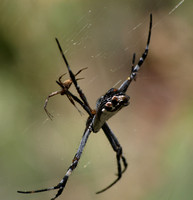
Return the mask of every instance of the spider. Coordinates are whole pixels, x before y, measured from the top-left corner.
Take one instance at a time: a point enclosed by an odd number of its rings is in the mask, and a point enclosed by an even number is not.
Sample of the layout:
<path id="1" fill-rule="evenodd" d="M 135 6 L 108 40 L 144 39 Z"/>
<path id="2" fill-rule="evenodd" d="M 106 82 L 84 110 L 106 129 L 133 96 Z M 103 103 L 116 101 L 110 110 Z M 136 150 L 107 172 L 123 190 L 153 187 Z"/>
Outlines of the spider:
<path id="1" fill-rule="evenodd" d="M 53 116 L 48 112 L 47 107 L 47 106 L 49 99 L 50 98 L 54 96 L 59 94 L 62 95 L 66 95 L 71 103 L 73 104 L 80 114 L 81 114 L 81 112 L 77 107 L 73 100 L 73 98 L 77 100 L 74 101 L 78 101 L 76 97 L 74 97 L 74 96 L 69 90 L 69 89 L 72 84 L 72 79 L 65 80 L 63 83 L 61 80 L 64 75 L 66 75 L 66 73 L 65 73 L 61 75 L 56 82 L 61 88 L 61 90 L 59 91 L 51 92 L 53 93 L 49 94 L 45 101 L 44 108 L 45 111 L 49 118 L 52 120 Z M 82 71 L 88 68 L 83 68 L 81 69 L 74 75 L 75 77 Z M 79 78 L 77 79 L 75 80 L 77 81 L 82 79 L 84 78 Z"/>
<path id="2" fill-rule="evenodd" d="M 109 127 L 106 121 L 113 116 L 120 110 L 124 107 L 128 106 L 130 98 L 126 93 L 127 90 L 131 82 L 136 79 L 136 75 L 147 56 L 148 53 L 151 34 L 152 24 L 152 14 L 150 14 L 149 32 L 146 47 L 144 52 L 140 58 L 137 64 L 135 66 L 135 54 L 133 54 L 132 64 L 130 76 L 124 81 L 118 89 L 112 88 L 99 98 L 96 103 L 96 109 L 91 109 L 85 95 L 80 88 L 75 77 L 78 73 L 74 74 L 71 70 L 66 58 L 64 55 L 63 51 L 57 38 L 56 39 L 57 44 L 59 48 L 60 52 L 67 67 L 71 80 L 75 87 L 78 93 L 80 98 L 79 98 L 72 94 L 68 91 L 69 87 L 67 89 L 67 94 L 75 101 L 82 106 L 83 109 L 87 112 L 89 116 L 86 123 L 86 127 L 84 132 L 78 149 L 73 159 L 71 164 L 62 180 L 55 186 L 49 188 L 31 191 L 17 191 L 20 193 L 28 194 L 41 192 L 53 190 L 58 190 L 55 196 L 51 200 L 55 199 L 62 194 L 67 182 L 69 177 L 73 171 L 77 166 L 80 158 L 89 136 L 92 133 L 90 132 L 97 133 L 101 128 L 109 141 L 113 149 L 116 153 L 117 165 L 117 178 L 109 185 L 95 194 L 101 193 L 105 191 L 111 187 L 120 180 L 123 174 L 127 168 L 127 161 L 123 155 L 122 148 L 116 137 L 112 131 Z M 59 79 L 59 85 L 63 88 L 61 83 Z"/>

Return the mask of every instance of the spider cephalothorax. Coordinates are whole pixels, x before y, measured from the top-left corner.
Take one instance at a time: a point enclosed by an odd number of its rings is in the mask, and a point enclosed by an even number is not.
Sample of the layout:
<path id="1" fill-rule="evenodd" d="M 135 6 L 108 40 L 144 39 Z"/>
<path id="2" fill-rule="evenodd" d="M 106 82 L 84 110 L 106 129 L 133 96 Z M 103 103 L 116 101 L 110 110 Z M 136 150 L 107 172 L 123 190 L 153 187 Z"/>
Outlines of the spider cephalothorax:
<path id="1" fill-rule="evenodd" d="M 84 132 L 78 149 L 75 155 L 71 164 L 63 178 L 56 186 L 44 189 L 37 190 L 33 191 L 17 191 L 20 193 L 25 193 L 25 194 L 41 192 L 52 190 L 58 190 L 57 194 L 51 199 L 53 200 L 60 196 L 64 189 L 69 177 L 74 169 L 75 169 L 81 156 L 89 136 L 91 132 L 97 133 L 101 129 L 102 129 L 107 138 L 116 154 L 117 164 L 117 178 L 108 186 L 96 193 L 98 194 L 105 191 L 111 187 L 118 182 L 127 168 L 127 163 L 125 158 L 122 153 L 122 148 L 116 137 L 112 131 L 107 124 L 107 120 L 114 115 L 125 106 L 129 105 L 129 101 L 130 97 L 125 94 L 131 82 L 136 79 L 136 75 L 147 56 L 148 53 L 151 34 L 152 24 L 152 14 L 150 14 L 150 19 L 149 32 L 146 47 L 144 52 L 140 58 L 137 64 L 135 66 L 135 53 L 133 56 L 131 71 L 129 76 L 122 84 L 118 89 L 112 88 L 105 94 L 99 98 L 96 104 L 96 109 L 92 109 L 89 104 L 86 97 L 78 85 L 76 77 L 83 69 L 75 74 L 72 72 L 58 40 L 56 37 L 56 39 L 60 52 L 67 67 L 70 77 L 70 79 L 66 82 L 61 82 L 62 75 L 57 82 L 61 86 L 62 90 L 57 92 L 52 93 L 46 100 L 44 108 L 49 117 L 51 118 L 51 115 L 47 112 L 46 107 L 49 97 L 59 94 L 63 95 L 66 94 L 71 103 L 75 106 L 74 101 L 75 101 L 87 112 L 89 116 L 86 123 L 86 127 Z M 73 83 L 79 95 L 79 98 L 71 93 L 69 89 L 72 83 Z"/>

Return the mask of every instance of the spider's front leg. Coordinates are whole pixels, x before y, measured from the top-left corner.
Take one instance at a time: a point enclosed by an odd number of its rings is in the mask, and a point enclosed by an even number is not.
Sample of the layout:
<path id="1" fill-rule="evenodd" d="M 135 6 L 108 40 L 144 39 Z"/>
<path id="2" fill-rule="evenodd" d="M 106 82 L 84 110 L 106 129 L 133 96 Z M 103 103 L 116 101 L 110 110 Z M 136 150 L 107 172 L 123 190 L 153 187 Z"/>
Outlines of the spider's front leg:
<path id="1" fill-rule="evenodd" d="M 61 46 L 58 39 L 56 38 L 55 38 L 59 49 L 64 61 L 66 65 L 71 79 L 80 97 L 84 104 L 87 108 L 87 110 L 86 110 L 91 117 L 92 113 L 92 110 L 88 102 L 86 97 L 79 86 L 77 82 L 77 79 L 74 77 L 80 73 L 80 71 L 75 74 L 74 74 L 70 68 L 70 66 L 64 54 Z M 87 68 L 83 68 L 83 70 L 85 69 Z"/>
<path id="2" fill-rule="evenodd" d="M 148 37 L 145 50 L 141 57 L 140 58 L 137 64 L 134 66 L 136 54 L 133 54 L 133 58 L 131 71 L 130 76 L 126 79 L 128 80 L 125 80 L 119 88 L 118 90 L 124 92 L 126 92 L 130 84 L 133 80 L 136 80 L 137 73 L 141 67 L 145 60 L 148 54 L 149 50 L 149 46 L 151 37 L 152 23 L 152 14 L 150 14 L 149 30 Z"/>

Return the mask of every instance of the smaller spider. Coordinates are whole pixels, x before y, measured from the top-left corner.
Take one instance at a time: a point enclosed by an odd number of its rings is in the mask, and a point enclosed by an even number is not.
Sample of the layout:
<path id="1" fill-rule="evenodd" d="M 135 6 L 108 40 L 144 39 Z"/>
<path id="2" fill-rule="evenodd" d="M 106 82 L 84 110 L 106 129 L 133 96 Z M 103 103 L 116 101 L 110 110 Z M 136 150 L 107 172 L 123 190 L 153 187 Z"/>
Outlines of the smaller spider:
<path id="1" fill-rule="evenodd" d="M 74 102 L 74 100 L 77 101 L 77 98 L 69 91 L 69 87 L 70 88 L 72 84 L 72 80 L 70 79 L 68 79 L 62 82 L 61 78 L 65 75 L 67 74 L 65 73 L 61 75 L 56 82 L 61 88 L 61 90 L 53 92 L 50 94 L 48 96 L 45 101 L 44 108 L 45 111 L 48 116 L 51 120 L 53 119 L 53 115 L 50 114 L 47 109 L 47 106 L 49 99 L 50 98 L 54 96 L 59 94 L 62 95 L 66 95 L 71 103 L 73 104 L 80 114 L 81 114 L 81 111 L 79 110 Z M 83 68 L 78 71 L 75 75 L 75 77 L 81 72 L 86 69 L 88 68 L 86 67 L 87 68 Z M 84 79 L 85 78 L 77 78 L 76 81 Z"/>

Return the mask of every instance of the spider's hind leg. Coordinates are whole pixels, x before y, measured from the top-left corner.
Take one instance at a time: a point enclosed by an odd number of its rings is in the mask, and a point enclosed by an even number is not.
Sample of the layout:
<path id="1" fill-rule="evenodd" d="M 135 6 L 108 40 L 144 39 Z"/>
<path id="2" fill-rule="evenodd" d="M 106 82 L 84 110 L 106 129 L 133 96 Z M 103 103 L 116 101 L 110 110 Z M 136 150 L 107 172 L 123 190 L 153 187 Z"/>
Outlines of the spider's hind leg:
<path id="1" fill-rule="evenodd" d="M 102 128 L 110 143 L 114 151 L 116 152 L 117 156 L 117 161 L 121 159 L 124 167 L 122 171 L 120 170 L 118 170 L 118 174 L 117 175 L 124 173 L 126 170 L 128 165 L 126 160 L 124 156 L 122 154 L 122 148 L 118 140 L 112 131 L 109 127 L 107 123 L 105 123 Z M 118 162 L 118 167 L 120 164 L 120 162 Z"/>
<path id="2" fill-rule="evenodd" d="M 50 200 L 55 200 L 57 197 L 61 195 L 65 187 L 69 177 L 75 168 L 77 167 L 78 163 L 79 160 L 82 154 L 83 150 L 85 146 L 89 136 L 92 131 L 91 128 L 90 124 L 86 129 L 82 137 L 81 142 L 78 149 L 76 154 L 75 155 L 71 164 L 62 180 L 56 186 L 44 189 L 37 190 L 31 191 L 16 191 L 19 193 L 27 194 L 43 192 L 53 190 L 58 190 L 58 191 L 55 196 Z"/>
<path id="3" fill-rule="evenodd" d="M 110 143 L 114 151 L 116 152 L 117 166 L 118 173 L 117 174 L 118 177 L 111 184 L 105 188 L 101 190 L 96 193 L 97 194 L 101 193 L 105 191 L 111 187 L 121 179 L 122 175 L 126 170 L 128 165 L 126 160 L 124 156 L 122 156 L 122 148 L 118 141 L 116 137 L 111 130 L 107 124 L 105 123 L 102 127 L 102 128 Z M 124 167 L 122 171 L 121 161 L 122 160 Z"/>

